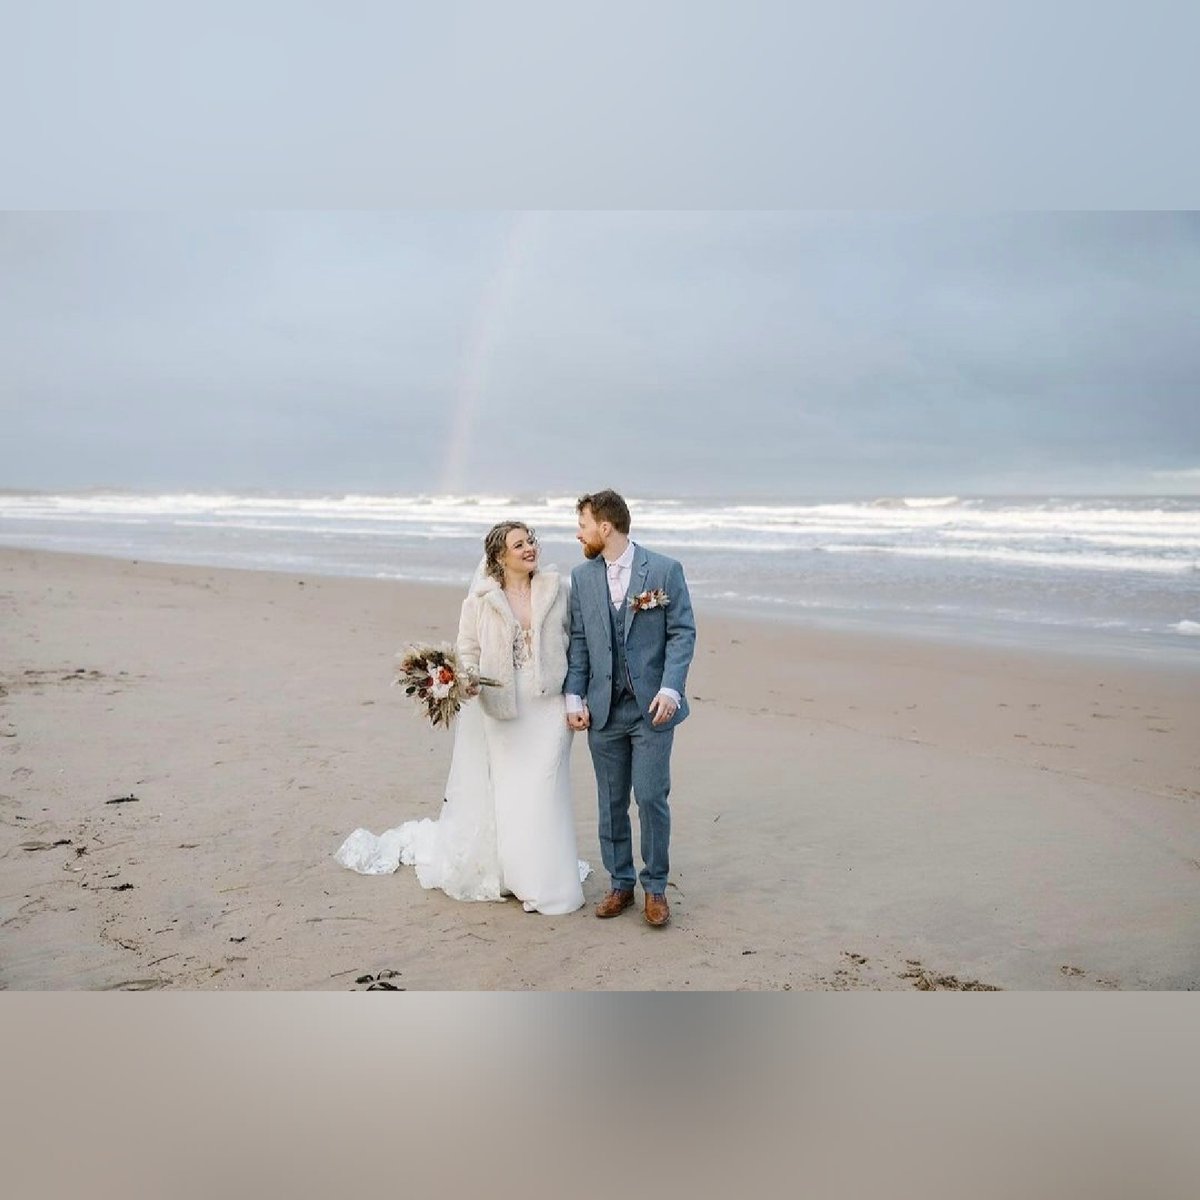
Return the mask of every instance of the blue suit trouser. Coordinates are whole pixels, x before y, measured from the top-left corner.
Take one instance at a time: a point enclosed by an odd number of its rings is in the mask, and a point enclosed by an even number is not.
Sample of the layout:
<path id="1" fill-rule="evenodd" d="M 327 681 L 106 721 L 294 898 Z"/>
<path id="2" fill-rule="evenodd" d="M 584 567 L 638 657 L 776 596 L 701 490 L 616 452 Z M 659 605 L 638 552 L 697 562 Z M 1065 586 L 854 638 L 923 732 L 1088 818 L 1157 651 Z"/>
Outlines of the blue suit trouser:
<path id="1" fill-rule="evenodd" d="M 668 804 L 670 788 L 670 757 L 675 730 L 656 731 L 634 697 L 624 690 L 613 702 L 608 721 L 602 729 L 589 728 L 588 741 L 598 785 L 598 827 L 602 858 L 614 889 L 631 891 L 635 886 L 635 875 L 629 807 L 632 793 L 638 807 L 641 855 L 644 865 L 638 876 L 646 893 L 664 894 L 669 870 L 670 814 Z"/>

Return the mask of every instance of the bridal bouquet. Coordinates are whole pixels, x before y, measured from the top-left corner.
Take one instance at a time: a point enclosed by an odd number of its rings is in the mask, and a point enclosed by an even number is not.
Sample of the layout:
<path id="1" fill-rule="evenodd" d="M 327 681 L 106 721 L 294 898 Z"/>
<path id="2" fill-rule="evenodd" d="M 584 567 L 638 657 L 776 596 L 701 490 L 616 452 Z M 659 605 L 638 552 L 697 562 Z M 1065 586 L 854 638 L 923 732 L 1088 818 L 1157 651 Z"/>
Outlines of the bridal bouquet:
<path id="1" fill-rule="evenodd" d="M 415 698 L 419 710 L 423 708 L 432 725 L 449 727 L 450 722 L 460 709 L 463 702 L 475 695 L 480 686 L 499 686 L 497 681 L 479 676 L 475 669 L 461 666 L 454 648 L 448 642 L 435 646 L 410 646 L 402 653 L 396 685 L 404 685 L 406 694 Z"/>

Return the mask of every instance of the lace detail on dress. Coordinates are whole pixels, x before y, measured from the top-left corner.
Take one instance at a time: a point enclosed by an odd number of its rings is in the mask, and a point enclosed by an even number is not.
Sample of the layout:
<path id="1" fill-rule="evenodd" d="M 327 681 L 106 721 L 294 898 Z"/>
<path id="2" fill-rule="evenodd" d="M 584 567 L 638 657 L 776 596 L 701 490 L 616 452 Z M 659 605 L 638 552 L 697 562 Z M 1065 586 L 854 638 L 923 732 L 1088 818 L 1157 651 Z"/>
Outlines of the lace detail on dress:
<path id="1" fill-rule="evenodd" d="M 516 669 L 523 669 L 532 662 L 533 654 L 532 630 L 525 630 L 518 624 L 514 633 L 513 652 L 513 662 Z"/>

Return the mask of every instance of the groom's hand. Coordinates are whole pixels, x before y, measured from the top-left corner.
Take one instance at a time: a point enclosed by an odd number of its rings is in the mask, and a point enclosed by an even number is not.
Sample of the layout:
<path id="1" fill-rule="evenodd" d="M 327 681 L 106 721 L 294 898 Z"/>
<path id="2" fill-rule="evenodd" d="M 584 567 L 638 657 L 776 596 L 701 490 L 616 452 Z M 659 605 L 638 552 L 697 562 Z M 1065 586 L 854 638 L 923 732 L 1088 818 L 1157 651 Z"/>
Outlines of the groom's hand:
<path id="1" fill-rule="evenodd" d="M 674 717 L 677 710 L 676 704 L 664 693 L 660 692 L 651 702 L 648 711 L 652 718 L 652 725 L 657 727 L 667 722 Z"/>
<path id="2" fill-rule="evenodd" d="M 587 729 L 590 725 L 590 715 L 585 711 L 578 713 L 571 713 L 567 714 L 567 722 L 570 728 L 575 731 L 582 731 Z"/>

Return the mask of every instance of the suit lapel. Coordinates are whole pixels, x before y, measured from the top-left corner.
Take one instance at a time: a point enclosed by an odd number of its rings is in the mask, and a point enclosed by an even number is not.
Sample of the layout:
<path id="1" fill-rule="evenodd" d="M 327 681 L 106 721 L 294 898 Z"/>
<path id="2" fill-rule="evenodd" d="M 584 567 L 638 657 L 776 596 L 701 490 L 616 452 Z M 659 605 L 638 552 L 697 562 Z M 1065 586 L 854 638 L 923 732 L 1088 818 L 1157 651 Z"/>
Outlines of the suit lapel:
<path id="1" fill-rule="evenodd" d="M 607 639 L 611 642 L 609 612 L 611 608 L 611 601 L 608 589 L 607 574 L 604 560 L 601 555 L 592 561 L 593 599 Z"/>
<path id="2" fill-rule="evenodd" d="M 628 602 L 645 589 L 645 584 L 648 572 L 649 561 L 646 552 L 638 545 L 632 567 L 630 580 L 624 603 L 624 636 L 627 641 L 635 613 Z"/>

